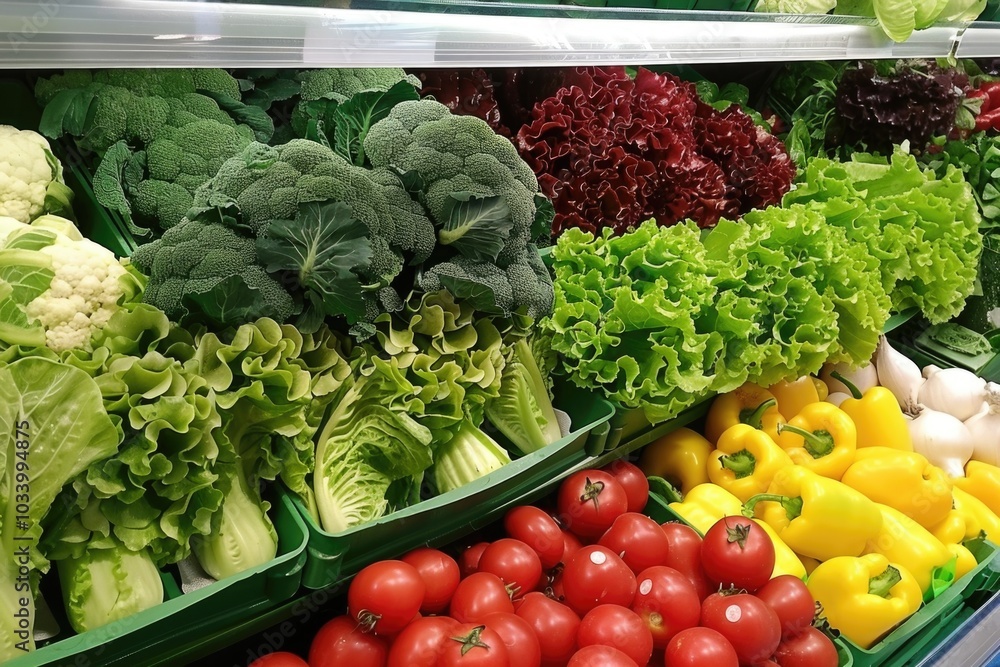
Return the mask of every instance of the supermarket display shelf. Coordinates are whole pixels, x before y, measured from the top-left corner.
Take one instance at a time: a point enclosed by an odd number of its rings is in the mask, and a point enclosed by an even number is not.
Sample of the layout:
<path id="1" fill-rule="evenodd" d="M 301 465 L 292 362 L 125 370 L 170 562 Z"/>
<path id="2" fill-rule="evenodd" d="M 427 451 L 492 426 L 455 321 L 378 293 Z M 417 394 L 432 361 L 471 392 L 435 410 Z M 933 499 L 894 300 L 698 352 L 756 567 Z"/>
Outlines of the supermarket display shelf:
<path id="1" fill-rule="evenodd" d="M 663 64 L 805 60 L 946 57 L 964 49 L 977 55 L 1000 55 L 1000 41 L 991 27 L 937 26 L 917 33 L 900 45 L 887 39 L 872 19 L 836 16 L 805 16 L 615 8 L 607 9 L 531 4 L 474 3 L 468 0 L 355 0 L 367 9 L 149 0 L 0 0 L 0 24 L 5 35 L 0 42 L 0 68 L 163 66 L 290 67 L 303 66 L 547 66 L 581 64 Z"/>

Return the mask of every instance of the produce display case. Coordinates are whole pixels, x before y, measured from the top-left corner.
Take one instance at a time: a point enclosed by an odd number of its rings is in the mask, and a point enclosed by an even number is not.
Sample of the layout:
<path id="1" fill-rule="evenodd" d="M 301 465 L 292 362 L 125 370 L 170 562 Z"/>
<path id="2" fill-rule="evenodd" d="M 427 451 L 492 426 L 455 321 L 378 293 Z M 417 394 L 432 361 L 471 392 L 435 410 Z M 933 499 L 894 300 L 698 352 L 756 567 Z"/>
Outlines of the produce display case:
<path id="1" fill-rule="evenodd" d="M 257 4 L 160 0 L 66 0 L 42 20 L 23 24 L 39 10 L 25 0 L 0 0 L 0 22 L 14 27 L 6 44 L 0 44 L 0 63 L 12 70 L 10 80 L 0 81 L 0 95 L 7 101 L 0 122 L 36 129 L 39 110 L 16 69 L 74 67 L 159 66 L 288 67 L 367 66 L 457 67 L 604 64 L 683 64 L 835 59 L 934 57 L 1000 57 L 1000 3 L 991 0 L 976 23 L 934 26 L 899 44 L 886 39 L 872 19 L 837 16 L 753 15 L 754 0 L 527 0 L 517 3 L 473 1 L 285 0 Z M 621 410 L 593 394 L 568 385 L 562 386 L 563 408 L 573 416 L 573 431 L 558 442 L 468 486 L 341 535 L 324 534 L 296 499 L 279 487 L 273 516 L 279 532 L 279 558 L 266 566 L 183 595 L 174 572 L 162 572 L 168 601 L 109 628 L 72 637 L 61 635 L 33 654 L 8 663 L 16 667 L 53 664 L 175 665 L 201 658 L 210 665 L 213 652 L 244 642 L 252 634 L 288 620 L 319 593 L 332 598 L 346 580 L 370 561 L 393 557 L 419 544 L 443 545 L 487 525 L 513 505 L 541 497 L 572 472 L 609 463 L 705 416 L 711 400 L 701 401 L 670 421 L 651 425 L 639 410 Z M 869 651 L 838 639 L 839 666 L 979 665 L 1000 646 L 996 631 L 1000 610 L 1000 569 L 994 544 L 969 542 L 979 566 Z M 62 142 L 53 148 L 66 165 L 67 182 L 76 194 L 75 211 L 84 234 L 126 257 L 137 247 L 122 220 L 96 204 L 89 165 Z M 895 347 L 921 364 L 962 365 L 993 381 L 1000 381 L 1000 333 L 984 331 L 992 350 L 972 357 L 936 346 L 924 330 L 915 334 L 904 313 L 889 322 Z M 653 495 L 648 513 L 659 521 L 675 518 L 662 498 Z"/>

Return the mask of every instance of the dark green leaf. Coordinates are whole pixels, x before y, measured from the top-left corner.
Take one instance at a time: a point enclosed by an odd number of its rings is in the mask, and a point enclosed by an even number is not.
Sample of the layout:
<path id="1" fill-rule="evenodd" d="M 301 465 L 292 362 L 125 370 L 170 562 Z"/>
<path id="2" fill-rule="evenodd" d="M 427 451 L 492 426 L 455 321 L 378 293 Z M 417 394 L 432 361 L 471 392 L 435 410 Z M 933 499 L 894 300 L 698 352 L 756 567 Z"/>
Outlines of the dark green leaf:
<path id="1" fill-rule="evenodd" d="M 403 171 L 394 167 L 390 167 L 400 180 L 405 191 L 412 195 L 426 191 L 426 184 L 425 180 L 419 171 L 415 170 L 407 171 Z"/>
<path id="2" fill-rule="evenodd" d="M 94 92 L 84 88 L 73 88 L 64 90 L 55 95 L 43 111 L 39 125 L 39 132 L 45 136 L 55 139 L 65 134 L 76 136 L 84 134 L 84 125 L 89 113 L 89 109 L 95 97 Z"/>
<path id="3" fill-rule="evenodd" d="M 201 293 L 193 292 L 186 293 L 183 298 L 185 304 L 191 312 L 202 312 L 214 322 L 223 325 L 239 324 L 257 319 L 261 313 L 267 311 L 268 303 L 262 291 L 247 284 L 241 276 L 234 274 L 216 284 L 206 291 Z"/>
<path id="4" fill-rule="evenodd" d="M 418 91 L 408 82 L 402 81 L 392 86 L 388 91 L 369 91 L 356 94 L 337 108 L 333 116 L 333 136 L 332 147 L 335 152 L 357 166 L 366 166 L 363 144 L 370 127 L 387 116 L 399 102 L 419 99 Z"/>
<path id="5" fill-rule="evenodd" d="M 476 261 L 495 261 L 507 240 L 514 223 L 509 207 L 501 196 L 481 196 L 466 192 L 455 192 L 447 198 L 442 212 L 445 221 L 437 236 L 442 245 L 450 245 L 464 255 Z"/>
<path id="6" fill-rule="evenodd" d="M 245 104 L 241 100 L 236 100 L 215 91 L 205 90 L 198 90 L 197 92 L 211 98 L 235 121 L 249 126 L 254 132 L 256 140 L 262 143 L 267 143 L 271 138 L 274 132 L 274 126 L 273 121 L 263 109 L 257 106 Z"/>
<path id="7" fill-rule="evenodd" d="M 503 314 L 496 304 L 496 293 L 484 283 L 441 274 L 439 278 L 442 286 L 457 299 L 464 300 L 476 310 L 489 314 Z"/>
<path id="8" fill-rule="evenodd" d="M 536 211 L 531 234 L 532 239 L 538 241 L 551 241 L 552 225 L 555 215 L 554 207 L 551 200 L 541 193 L 534 194 L 534 200 Z"/>
<path id="9" fill-rule="evenodd" d="M 301 206 L 295 221 L 272 221 L 268 231 L 268 237 L 257 240 L 258 259 L 270 273 L 292 272 L 299 285 L 306 290 L 308 300 L 313 306 L 320 307 L 327 316 L 344 315 L 352 324 L 364 315 L 364 292 L 357 273 L 368 267 L 372 251 L 367 227 L 354 219 L 350 206 L 341 202 L 323 204 L 312 202 Z"/>

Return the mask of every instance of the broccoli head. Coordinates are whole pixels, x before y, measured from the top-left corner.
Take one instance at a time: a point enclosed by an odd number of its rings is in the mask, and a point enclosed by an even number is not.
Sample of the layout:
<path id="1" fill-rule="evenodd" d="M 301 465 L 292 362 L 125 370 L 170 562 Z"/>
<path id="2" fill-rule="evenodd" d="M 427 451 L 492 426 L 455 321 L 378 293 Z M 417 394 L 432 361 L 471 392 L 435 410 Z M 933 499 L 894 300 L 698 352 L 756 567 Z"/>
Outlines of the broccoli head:
<path id="1" fill-rule="evenodd" d="M 341 102 L 346 100 L 358 93 L 368 91 L 386 91 L 400 81 L 408 81 L 416 88 L 422 86 L 418 78 L 408 75 L 400 68 L 340 68 L 330 69 L 311 70 L 300 73 L 298 77 L 301 84 L 301 99 L 307 101 L 328 98 Z"/>
<path id="2" fill-rule="evenodd" d="M 165 232 L 162 238 L 138 248 L 130 259 L 150 279 L 143 295 L 144 301 L 162 310 L 173 320 L 185 323 L 198 322 L 227 326 L 269 317 L 283 323 L 297 311 L 292 295 L 257 262 L 255 241 L 223 223 L 200 219 L 185 221 Z"/>

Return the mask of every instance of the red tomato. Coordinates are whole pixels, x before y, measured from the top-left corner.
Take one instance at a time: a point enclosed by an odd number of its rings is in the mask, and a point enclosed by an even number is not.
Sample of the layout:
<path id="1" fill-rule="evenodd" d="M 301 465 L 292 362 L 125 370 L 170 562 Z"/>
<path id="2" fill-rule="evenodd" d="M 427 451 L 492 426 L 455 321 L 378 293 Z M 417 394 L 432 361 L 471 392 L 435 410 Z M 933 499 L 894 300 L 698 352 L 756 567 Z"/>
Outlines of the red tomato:
<path id="1" fill-rule="evenodd" d="M 412 622 L 394 639 L 388 654 L 387 667 L 436 667 L 444 642 L 454 635 L 459 623 L 450 617 L 426 617 Z M 340 663 L 337 667 L 344 665 L 354 667 L 353 663 Z"/>
<path id="2" fill-rule="evenodd" d="M 571 556 L 584 546 L 578 537 L 571 532 L 566 530 L 562 531 L 564 550 L 561 562 L 565 563 Z"/>
<path id="3" fill-rule="evenodd" d="M 642 512 L 648 502 L 649 490 L 648 479 L 639 467 L 625 460 L 617 460 L 601 468 L 605 472 L 611 474 L 626 491 L 628 512 Z"/>
<path id="4" fill-rule="evenodd" d="M 438 667 L 511 667 L 505 643 L 498 634 L 487 626 L 468 623 L 459 625 L 453 630 L 454 634 L 443 642 L 437 663 Z"/>
<path id="5" fill-rule="evenodd" d="M 341 615 L 329 621 L 318 631 L 311 644 L 308 657 L 309 667 L 335 667 L 346 664 L 356 667 L 385 667 L 387 663 L 389 647 L 386 641 L 379 637 L 362 631 L 355 620 L 347 615 Z"/>
<path id="6" fill-rule="evenodd" d="M 276 652 L 262 656 L 251 663 L 249 667 L 309 667 L 309 665 L 298 656 L 288 652 Z"/>
<path id="7" fill-rule="evenodd" d="M 489 545 L 489 542 L 481 542 L 468 547 L 459 556 L 460 574 L 463 579 L 478 571 L 478 564 L 482 554 Z"/>
<path id="8" fill-rule="evenodd" d="M 685 575 L 672 568 L 661 566 L 655 566 L 640 573 L 637 578 L 637 590 L 631 609 L 640 616 L 651 632 L 653 643 L 656 648 L 663 649 L 678 632 L 699 625 L 701 601 L 693 584 Z"/>
<path id="9" fill-rule="evenodd" d="M 638 665 L 646 665 L 652 656 L 653 646 L 653 638 L 647 625 L 636 613 L 625 607 L 611 604 L 595 607 L 583 617 L 578 633 L 578 645 L 582 647 L 594 645 L 610 646 L 624 653 Z"/>
<path id="10" fill-rule="evenodd" d="M 792 575 L 782 575 L 770 580 L 756 592 L 755 596 L 769 605 L 776 613 L 781 624 L 783 640 L 796 635 L 811 625 L 815 614 L 815 602 L 809 590 L 802 580 Z"/>
<path id="11" fill-rule="evenodd" d="M 557 502 L 559 517 L 564 526 L 572 532 L 584 538 L 596 539 L 606 531 L 618 516 L 625 513 L 628 508 L 627 496 L 621 485 L 608 473 L 598 470 L 584 470 L 569 476 L 560 486 Z"/>
<path id="12" fill-rule="evenodd" d="M 544 511 L 534 506 L 518 506 L 508 511 L 504 519 L 504 527 L 507 535 L 526 544 L 537 553 L 543 567 L 547 569 L 553 567 L 562 560 L 564 551 L 564 542 L 561 529 L 554 519 Z"/>
<path id="13" fill-rule="evenodd" d="M 610 646 L 596 645 L 591 645 L 578 650 L 569 661 L 566 667 L 640 667 L 637 663 L 624 653 Z"/>
<path id="14" fill-rule="evenodd" d="M 601 604 L 617 604 L 629 608 L 635 595 L 637 585 L 635 576 L 625 563 L 612 551 L 600 545 L 585 546 L 572 556 L 567 563 L 563 572 L 563 585 L 567 605 L 580 616 Z"/>
<path id="15" fill-rule="evenodd" d="M 415 567 L 425 584 L 426 590 L 423 603 L 420 610 L 425 613 L 437 614 L 447 609 L 453 594 L 458 585 L 461 578 L 459 566 L 455 560 L 440 550 L 427 548 L 418 548 L 403 556 L 401 560 Z"/>
<path id="16" fill-rule="evenodd" d="M 450 615 L 455 619 L 463 623 L 478 623 L 486 615 L 495 612 L 513 613 L 514 609 L 509 592 L 501 579 L 492 573 L 479 572 L 471 575 L 461 581 L 452 598 L 450 609 Z"/>
<path id="17" fill-rule="evenodd" d="M 411 565 L 395 559 L 377 562 L 362 569 L 350 584 L 348 591 L 348 608 L 350 613 L 364 629 L 383 635 L 397 633 L 409 623 L 418 612 L 423 601 L 426 588 L 418 571 Z"/>
<path id="18" fill-rule="evenodd" d="M 541 663 L 541 651 L 539 639 L 531 625 L 526 621 L 515 614 L 507 613 L 493 613 L 484 617 L 482 623 L 495 631 L 501 638 L 506 646 L 509 659 L 512 667 L 539 667 Z"/>
<path id="19" fill-rule="evenodd" d="M 666 535 L 657 523 L 643 514 L 628 512 L 618 517 L 597 543 L 619 555 L 636 575 L 647 568 L 663 564 L 666 559 L 669 546 Z"/>
<path id="20" fill-rule="evenodd" d="M 513 592 L 513 597 L 519 598 L 528 592 L 535 590 L 542 580 L 542 565 L 537 553 L 526 544 L 516 539 L 504 538 L 491 543 L 484 551 L 478 565 L 479 572 L 487 572 L 497 575 Z"/>
<path id="21" fill-rule="evenodd" d="M 701 563 L 701 551 L 702 538 L 693 528 L 681 523 L 663 523 L 661 529 L 668 539 L 668 549 L 667 556 L 663 564 L 685 574 L 694 585 L 700 600 L 704 600 L 708 595 L 717 590 L 717 586 L 713 586 L 708 580 Z"/>
<path id="22" fill-rule="evenodd" d="M 773 655 L 781 639 L 781 629 L 780 622 L 775 612 L 765 603 L 752 595 L 744 594 L 726 595 L 717 593 L 708 597 L 702 604 L 701 625 L 721 633 L 733 646 L 741 663 L 752 665 L 769 658 Z"/>
<path id="23" fill-rule="evenodd" d="M 570 609 L 538 592 L 527 593 L 517 612 L 517 616 L 523 619 L 531 626 L 539 640 L 543 666 L 556 665 L 564 665 L 577 649 L 577 634 L 581 619 Z"/>
<path id="24" fill-rule="evenodd" d="M 774 567 L 775 555 L 773 543 L 764 529 L 746 517 L 729 516 L 721 519 L 712 526 L 706 534 L 701 549 L 702 566 L 710 581 L 725 588 L 732 587 L 753 593 L 770 579 Z"/>
<path id="25" fill-rule="evenodd" d="M 733 647 L 725 637 L 718 632 L 705 627 L 694 627 L 680 632 L 669 643 L 665 653 L 665 667 L 739 667 L 739 659 Z"/>
<path id="26" fill-rule="evenodd" d="M 780 667 L 836 667 L 839 663 L 839 657 L 835 646 L 831 640 L 819 630 L 813 627 L 809 627 L 796 636 L 783 640 L 775 652 L 774 658 Z"/>

